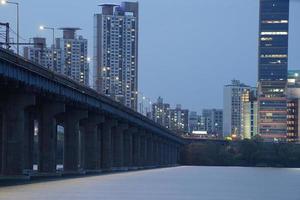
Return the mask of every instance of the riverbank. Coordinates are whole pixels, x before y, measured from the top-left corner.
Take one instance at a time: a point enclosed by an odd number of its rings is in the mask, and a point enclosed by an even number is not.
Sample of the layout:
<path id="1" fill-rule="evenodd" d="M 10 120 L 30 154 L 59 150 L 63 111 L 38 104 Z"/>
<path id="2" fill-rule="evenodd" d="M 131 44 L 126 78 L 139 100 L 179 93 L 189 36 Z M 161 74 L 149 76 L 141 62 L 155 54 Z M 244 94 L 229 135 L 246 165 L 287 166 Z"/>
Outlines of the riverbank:
<path id="1" fill-rule="evenodd" d="M 300 145 L 296 144 L 278 143 L 265 143 L 253 140 L 242 140 L 244 141 L 234 142 L 220 143 L 211 141 L 188 144 L 182 151 L 181 162 L 182 165 L 211 166 L 234 166 L 257 167 L 272 167 L 295 168 L 300 168 Z"/>

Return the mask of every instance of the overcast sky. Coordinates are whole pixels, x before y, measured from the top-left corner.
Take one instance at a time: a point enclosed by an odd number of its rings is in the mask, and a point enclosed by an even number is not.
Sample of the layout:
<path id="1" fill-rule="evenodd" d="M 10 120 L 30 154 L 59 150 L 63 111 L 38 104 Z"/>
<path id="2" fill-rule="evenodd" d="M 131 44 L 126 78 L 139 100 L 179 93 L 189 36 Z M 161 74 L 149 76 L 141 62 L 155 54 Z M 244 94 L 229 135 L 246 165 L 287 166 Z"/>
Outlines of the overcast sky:
<path id="1" fill-rule="evenodd" d="M 140 35 L 139 90 L 154 101 L 159 95 L 163 97 L 165 101 L 174 105 L 179 103 L 191 110 L 200 111 L 204 108 L 222 108 L 223 86 L 229 83 L 233 78 L 238 79 L 247 84 L 255 86 L 257 77 L 258 0 L 140 0 Z M 111 0 L 107 1 L 83 0 L 20 0 L 21 36 L 26 39 L 36 36 L 48 36 L 51 43 L 51 33 L 41 32 L 37 29 L 41 24 L 54 27 L 73 26 L 83 28 L 79 33 L 89 40 L 89 55 L 93 56 L 93 14 L 101 11 L 97 5 L 101 3 L 120 3 L 120 1 Z M 300 69 L 300 1 L 293 0 L 291 4 L 290 27 L 290 48 L 289 67 L 295 69 Z M 15 30 L 15 9 L 12 5 L 0 6 L 0 22 L 10 22 Z M 62 35 L 58 30 L 56 36 Z"/>

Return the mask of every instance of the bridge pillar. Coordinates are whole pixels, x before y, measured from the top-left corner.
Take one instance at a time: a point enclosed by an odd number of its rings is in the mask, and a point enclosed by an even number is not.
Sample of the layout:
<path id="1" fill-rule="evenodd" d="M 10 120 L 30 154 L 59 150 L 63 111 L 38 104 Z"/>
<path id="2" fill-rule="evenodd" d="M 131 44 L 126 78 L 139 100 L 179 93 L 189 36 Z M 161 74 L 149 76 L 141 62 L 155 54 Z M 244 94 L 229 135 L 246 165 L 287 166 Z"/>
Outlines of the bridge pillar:
<path id="1" fill-rule="evenodd" d="M 127 168 L 133 167 L 133 153 L 134 155 L 133 149 L 134 149 L 133 145 L 134 135 L 137 131 L 137 128 L 133 127 L 131 127 L 125 131 L 124 136 L 124 166 L 129 167 Z"/>
<path id="2" fill-rule="evenodd" d="M 23 170 L 24 152 L 23 146 L 25 122 L 25 108 L 35 104 L 35 96 L 31 95 L 19 94 L 8 95 L 8 96 L 4 101 L 2 105 L 3 106 L 2 127 L 2 175 L 21 175 Z"/>
<path id="3" fill-rule="evenodd" d="M 117 127 L 117 121 L 113 119 L 106 119 L 102 126 L 102 166 L 102 168 L 105 170 L 111 170 L 113 162 L 113 158 L 112 139 L 112 128 L 113 130 L 116 125 Z"/>
<path id="4" fill-rule="evenodd" d="M 160 150 L 160 166 L 163 166 L 164 164 L 164 144 L 162 139 L 160 142 L 160 148 L 159 146 Z"/>
<path id="5" fill-rule="evenodd" d="M 152 135 L 153 134 L 149 133 L 147 135 L 147 157 L 146 162 L 147 166 L 152 166 L 153 164 L 153 146 Z"/>
<path id="6" fill-rule="evenodd" d="M 99 125 L 104 122 L 104 118 L 102 115 L 92 114 L 88 113 L 88 118 L 81 121 L 82 124 L 84 128 L 84 132 L 82 133 L 84 138 L 83 145 L 84 150 L 83 161 L 84 159 L 83 168 L 86 170 L 97 170 L 99 166 L 98 165 L 98 161 L 97 159 L 99 158 L 98 153 L 100 153 L 96 150 L 100 149 L 97 147 L 98 143 L 98 138 Z"/>
<path id="7" fill-rule="evenodd" d="M 23 164 L 23 169 L 28 171 L 32 171 L 33 169 L 33 158 L 34 140 L 34 135 L 35 117 L 35 111 L 31 108 L 29 109 L 27 109 L 25 113 L 25 124 L 24 131 L 23 150 L 23 154 L 24 152 L 23 159 L 24 159 Z"/>
<path id="8" fill-rule="evenodd" d="M 140 167 L 144 167 L 146 166 L 147 156 L 147 139 L 145 133 L 145 132 L 143 129 L 140 134 L 141 135 L 140 140 L 140 156 L 139 165 Z"/>
<path id="9" fill-rule="evenodd" d="M 3 156 L 2 147 L 3 145 L 2 146 L 3 140 L 2 140 L 3 138 L 2 124 L 3 116 L 2 107 L 0 107 L 0 175 L 2 172 L 2 162 Z"/>
<path id="10" fill-rule="evenodd" d="M 79 151 L 80 149 L 79 144 L 80 120 L 84 119 L 88 117 L 88 112 L 86 111 L 73 109 L 71 108 L 64 114 L 63 118 L 64 122 L 64 152 L 63 161 L 64 171 L 77 171 L 79 166 Z"/>
<path id="11" fill-rule="evenodd" d="M 124 131 L 129 128 L 127 123 L 118 123 L 118 124 L 115 130 L 116 130 L 113 136 L 113 145 L 114 143 L 113 150 L 113 167 L 119 169 L 123 167 L 124 167 L 124 153 L 125 155 L 124 148 Z"/>
<path id="12" fill-rule="evenodd" d="M 62 103 L 52 102 L 48 102 L 41 105 L 39 111 L 39 117 L 38 121 L 39 131 L 39 163 L 38 168 L 39 172 L 46 173 L 56 173 L 56 157 L 57 135 L 57 121 L 56 117 L 61 113 L 65 112 L 65 105 Z"/>
<path id="13" fill-rule="evenodd" d="M 155 166 L 157 166 L 157 141 L 156 136 L 153 135 L 152 138 L 152 153 L 153 151 L 152 160 L 152 164 L 153 168 Z"/>
<path id="14" fill-rule="evenodd" d="M 133 165 L 134 167 L 138 167 L 140 166 L 141 148 L 141 137 L 139 132 L 139 128 L 138 131 L 133 134 Z"/>

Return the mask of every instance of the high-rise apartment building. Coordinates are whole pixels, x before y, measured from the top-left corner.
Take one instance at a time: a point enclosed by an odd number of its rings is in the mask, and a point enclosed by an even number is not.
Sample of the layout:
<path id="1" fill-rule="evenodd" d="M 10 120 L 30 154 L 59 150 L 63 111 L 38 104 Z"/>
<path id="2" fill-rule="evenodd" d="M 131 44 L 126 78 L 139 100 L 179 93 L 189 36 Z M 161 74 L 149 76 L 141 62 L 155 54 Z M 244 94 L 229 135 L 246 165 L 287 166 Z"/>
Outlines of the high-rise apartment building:
<path id="1" fill-rule="evenodd" d="M 289 0 L 260 0 L 259 27 L 259 51 L 258 74 L 258 132 L 265 141 L 283 141 L 286 139 L 287 127 L 287 108 L 286 89 L 287 79 L 288 57 L 288 45 L 289 23 Z"/>
<path id="2" fill-rule="evenodd" d="M 221 135 L 223 134 L 223 110 L 221 109 L 203 109 L 202 114 L 202 118 L 206 119 L 205 120 L 205 132 L 206 130 L 208 134 Z"/>
<path id="3" fill-rule="evenodd" d="M 58 56 L 58 63 L 56 69 L 58 72 L 70 77 L 74 80 L 83 84 L 89 85 L 89 66 L 87 58 L 87 51 L 88 41 L 81 36 L 77 36 L 76 33 L 77 30 L 81 30 L 78 28 L 73 28 L 67 27 L 69 28 L 60 28 L 63 32 L 63 37 L 59 38 L 56 38 L 56 47 L 60 52 L 60 56 Z"/>
<path id="4" fill-rule="evenodd" d="M 170 104 L 165 103 L 163 102 L 163 98 L 159 97 L 157 101 L 157 102 L 152 104 L 152 110 L 151 115 L 152 120 L 161 125 L 167 128 L 170 128 Z"/>
<path id="5" fill-rule="evenodd" d="M 56 38 L 56 42 L 55 46 L 47 47 L 45 38 L 33 38 L 33 42 L 36 44 L 32 47 L 24 47 L 24 57 L 41 65 L 56 72 L 63 74 L 76 81 L 85 85 L 89 85 L 89 66 L 87 58 L 87 40 L 82 37 L 76 35 L 76 30 L 80 30 L 77 28 L 60 28 L 63 32 L 63 38 Z"/>
<path id="6" fill-rule="evenodd" d="M 230 134 L 240 135 L 241 133 L 241 113 L 242 99 L 241 99 L 243 92 L 251 88 L 250 86 L 244 84 L 237 80 L 232 80 L 232 83 L 224 86 L 223 97 L 223 136 L 226 137 L 232 135 Z"/>
<path id="7" fill-rule="evenodd" d="M 45 67 L 45 68 L 50 69 L 54 71 L 56 71 L 57 63 L 57 58 L 58 54 L 57 53 L 53 54 L 53 46 L 51 47 L 47 47 L 46 40 L 46 38 L 38 37 L 34 37 L 33 40 L 34 45 L 31 47 L 24 47 L 24 56 L 25 58 L 34 62 Z M 55 52 L 57 52 L 57 49 L 55 49 Z M 53 58 L 54 56 L 54 60 Z"/>
<path id="8" fill-rule="evenodd" d="M 106 95 L 130 108 L 137 110 L 138 80 L 138 18 L 138 2 L 124 2 L 120 5 L 108 4 L 102 4 L 102 14 L 95 14 L 94 19 L 94 26 L 95 30 L 94 35 L 95 42 L 94 51 L 94 75 L 95 73 L 94 82 L 94 88 L 99 92 Z"/>
<path id="9" fill-rule="evenodd" d="M 192 133 L 194 131 L 199 131 L 199 124 L 198 126 L 199 120 L 199 115 L 198 117 L 197 112 L 193 111 L 192 111 L 190 112 L 189 113 L 189 133 Z"/>
<path id="10" fill-rule="evenodd" d="M 189 115 L 189 110 L 181 108 L 181 105 L 177 105 L 175 109 L 170 109 L 170 129 L 175 132 L 179 134 L 186 133 L 189 131 L 189 121 L 188 123 Z"/>

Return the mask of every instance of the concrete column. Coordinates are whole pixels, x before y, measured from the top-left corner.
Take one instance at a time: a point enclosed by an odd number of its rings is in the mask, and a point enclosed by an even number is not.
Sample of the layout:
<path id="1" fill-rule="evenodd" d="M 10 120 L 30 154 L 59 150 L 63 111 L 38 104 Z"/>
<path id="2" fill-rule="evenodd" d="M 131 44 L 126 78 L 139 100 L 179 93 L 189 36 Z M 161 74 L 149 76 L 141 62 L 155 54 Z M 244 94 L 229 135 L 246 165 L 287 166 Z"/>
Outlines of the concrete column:
<path id="1" fill-rule="evenodd" d="M 98 128 L 99 124 L 104 122 L 104 118 L 102 115 L 92 114 L 89 113 L 87 119 L 85 119 L 80 122 L 84 128 L 84 134 L 83 132 L 84 141 L 83 146 L 84 144 L 84 160 L 83 167 L 85 170 L 89 170 L 94 171 L 92 170 L 97 170 L 98 163 L 97 158 L 98 160 L 98 153 L 97 149 L 98 140 L 97 135 L 98 137 Z"/>
<path id="2" fill-rule="evenodd" d="M 3 140 L 2 141 L 3 136 L 3 133 L 2 128 L 3 130 L 2 125 L 3 115 L 2 108 L 0 108 L 0 175 L 2 172 L 2 163 L 3 155 L 2 157 L 3 153 L 2 148 L 3 144 L 2 146 Z"/>
<path id="3" fill-rule="evenodd" d="M 113 158 L 114 160 L 113 165 L 114 167 L 119 169 L 123 167 L 124 167 L 124 131 L 129 128 L 127 123 L 118 123 L 116 130 L 113 136 L 114 140 L 113 138 L 114 144 L 113 149 Z"/>
<path id="4" fill-rule="evenodd" d="M 160 165 L 163 166 L 164 164 L 164 144 L 162 140 L 160 142 Z"/>
<path id="5" fill-rule="evenodd" d="M 153 159 L 154 161 L 154 154 L 153 150 L 154 152 L 153 145 L 153 136 L 154 135 L 150 134 L 148 140 L 148 145 L 149 143 L 148 150 L 148 164 L 149 166 L 153 166 L 154 164 Z"/>
<path id="6" fill-rule="evenodd" d="M 25 120 L 24 131 L 23 150 L 23 154 L 24 152 L 23 159 L 23 169 L 29 171 L 33 170 L 33 157 L 34 139 L 34 120 L 35 118 L 33 109 L 27 109 L 25 113 Z"/>
<path id="7" fill-rule="evenodd" d="M 133 146 L 134 134 L 136 134 L 137 130 L 137 128 L 133 127 L 131 127 L 125 131 L 124 146 L 124 165 L 127 167 L 133 167 L 134 163 L 133 165 L 134 147 Z"/>
<path id="8" fill-rule="evenodd" d="M 102 135 L 103 131 L 103 123 L 102 123 L 98 125 L 97 136 L 97 146 L 96 144 L 97 150 L 96 148 L 97 154 L 97 170 L 101 170 L 102 164 L 102 141 L 103 133 Z M 103 118 L 104 120 L 104 117 Z"/>
<path id="9" fill-rule="evenodd" d="M 140 131 L 140 152 L 139 165 L 140 167 L 144 167 L 145 165 L 146 158 L 147 152 L 147 145 L 146 140 L 145 131 Z"/>
<path id="10" fill-rule="evenodd" d="M 111 170 L 113 161 L 113 157 L 112 142 L 112 138 L 111 133 L 112 135 L 112 129 L 117 125 L 117 121 L 113 119 L 106 119 L 102 126 L 103 126 L 102 133 L 102 168 L 105 170 Z"/>
<path id="11" fill-rule="evenodd" d="M 11 95 L 7 94 L 7 98 L 3 101 L 2 132 L 2 175 L 21 175 L 23 168 L 23 159 L 24 155 L 23 146 L 24 135 L 25 121 L 25 108 L 31 105 L 35 105 L 35 97 L 32 95 L 25 95 L 21 94 Z"/>
<path id="12" fill-rule="evenodd" d="M 73 171 L 73 172 L 78 170 L 79 164 L 79 134 L 80 128 L 79 124 L 80 120 L 84 119 L 88 117 L 88 112 L 86 111 L 73 109 L 71 108 L 67 110 L 67 111 L 64 115 L 64 154 L 63 159 L 64 171 L 69 171 L 69 172 Z"/>
<path id="13" fill-rule="evenodd" d="M 137 133 L 134 133 L 133 138 L 133 166 L 137 167 L 140 166 L 141 149 L 141 137 L 139 132 L 135 132 Z"/>
<path id="14" fill-rule="evenodd" d="M 57 122 L 56 117 L 60 114 L 64 112 L 65 112 L 65 106 L 63 103 L 49 102 L 41 105 L 39 109 L 39 117 L 38 121 L 39 131 L 39 163 L 38 168 L 39 172 L 48 173 L 55 173 L 56 171 L 56 156 L 57 134 Z"/>

